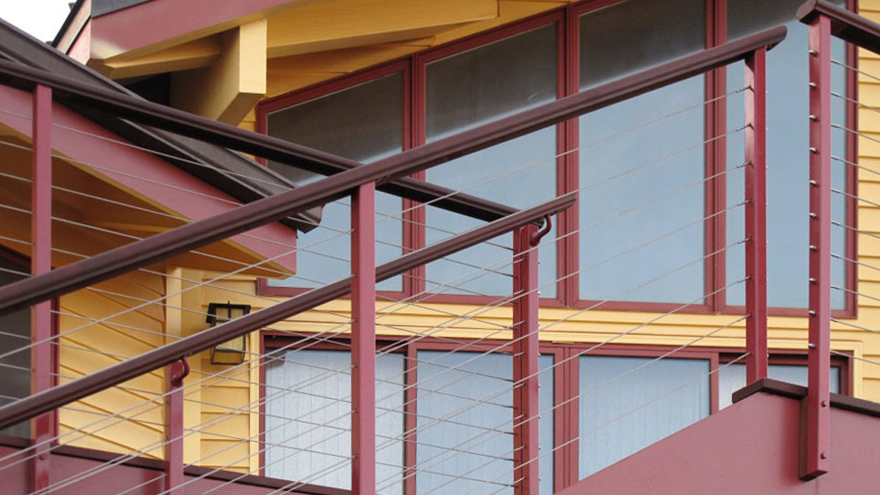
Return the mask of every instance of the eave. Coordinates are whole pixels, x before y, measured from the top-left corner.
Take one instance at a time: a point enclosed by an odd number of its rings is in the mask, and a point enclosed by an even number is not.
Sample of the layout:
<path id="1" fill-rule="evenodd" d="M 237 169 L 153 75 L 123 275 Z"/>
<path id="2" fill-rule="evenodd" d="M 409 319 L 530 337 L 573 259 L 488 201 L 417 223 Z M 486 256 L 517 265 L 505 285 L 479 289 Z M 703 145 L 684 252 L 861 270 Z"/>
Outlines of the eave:
<path id="1" fill-rule="evenodd" d="M 164 160 L 61 105 L 55 105 L 53 113 L 53 154 L 93 177 L 162 212 L 191 220 L 199 220 L 236 208 L 239 203 L 234 197 L 213 187 Z M 289 254 L 295 241 L 295 232 L 278 222 L 255 229 L 247 235 L 239 235 L 223 242 L 234 248 L 222 251 L 241 253 L 230 258 L 243 263 L 251 263 L 270 260 L 264 265 L 277 273 L 292 274 L 295 270 L 295 257 Z M 0 85 L 0 98 L 4 103 L 4 112 L 0 112 L 0 123 L 6 132 L 25 142 L 29 142 L 32 131 L 30 119 L 19 116 L 31 114 L 32 97 L 30 93 Z M 128 235 L 146 236 L 174 227 L 163 223 L 143 225 L 127 222 L 124 216 L 114 221 L 97 212 L 82 219 L 84 223 Z M 218 270 L 231 268 L 220 263 L 198 260 L 201 268 Z M 272 273 L 260 272 L 261 276 L 272 276 Z"/>

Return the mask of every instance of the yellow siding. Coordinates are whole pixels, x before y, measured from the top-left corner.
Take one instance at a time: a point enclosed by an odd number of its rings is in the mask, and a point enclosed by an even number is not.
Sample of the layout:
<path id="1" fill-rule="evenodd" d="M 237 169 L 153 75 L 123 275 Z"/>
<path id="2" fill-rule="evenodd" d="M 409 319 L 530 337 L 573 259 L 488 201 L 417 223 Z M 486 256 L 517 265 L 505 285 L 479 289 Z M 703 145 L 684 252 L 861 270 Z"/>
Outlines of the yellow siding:
<path id="1" fill-rule="evenodd" d="M 161 276 L 137 272 L 100 284 L 97 288 L 106 292 L 81 290 L 61 298 L 59 324 L 59 366 L 61 383 L 92 373 L 160 346 L 164 343 L 164 314 L 161 307 L 148 307 L 129 312 L 101 324 L 94 321 L 132 309 L 146 300 L 151 300 L 163 295 Z M 164 415 L 161 402 L 152 400 L 164 390 L 164 376 L 160 373 L 150 373 L 127 382 L 120 386 L 91 396 L 62 409 L 59 415 L 60 431 L 64 435 L 60 442 L 73 445 L 122 452 L 141 451 L 142 455 L 161 458 L 161 449 L 154 448 L 163 440 Z M 108 420 L 96 422 L 109 413 L 132 419 L 128 421 Z M 72 430 L 80 429 L 91 433 L 87 437 Z M 125 294 L 127 298 L 106 293 Z"/>
<path id="2" fill-rule="evenodd" d="M 92 291 L 78 291 L 61 299 L 60 333 L 73 332 L 62 337 L 59 355 L 62 383 L 99 370 L 177 339 L 207 329 L 205 318 L 208 302 L 235 300 L 234 293 L 223 291 L 206 295 L 203 287 L 193 287 L 217 275 L 194 270 L 174 268 L 168 270 L 166 277 L 139 272 L 99 285 L 102 290 L 133 296 L 128 299 Z M 259 367 L 246 365 L 239 368 L 211 365 L 209 352 L 190 358 L 192 372 L 185 382 L 185 462 L 243 472 L 251 471 L 259 467 L 259 386 Z M 96 394 L 62 409 L 60 416 L 62 443 L 103 450 L 162 458 L 164 452 L 158 447 L 164 439 L 164 405 L 155 397 L 165 391 L 164 373 L 156 372 L 132 380 L 112 389 Z M 109 322 L 79 327 L 132 308 L 145 301 L 168 295 L 163 305 L 154 305 L 112 318 Z M 253 278 L 231 277 L 225 285 L 236 290 L 254 290 Z M 113 413 L 129 420 L 95 422 Z M 259 337 L 254 333 L 249 344 L 250 349 L 259 349 Z"/>

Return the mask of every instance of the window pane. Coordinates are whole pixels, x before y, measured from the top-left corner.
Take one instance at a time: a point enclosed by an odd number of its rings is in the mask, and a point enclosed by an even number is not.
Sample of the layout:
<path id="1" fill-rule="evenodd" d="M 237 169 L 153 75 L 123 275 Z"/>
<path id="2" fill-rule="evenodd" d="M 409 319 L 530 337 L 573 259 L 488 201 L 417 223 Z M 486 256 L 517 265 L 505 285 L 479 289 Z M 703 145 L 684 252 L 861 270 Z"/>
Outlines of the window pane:
<path id="1" fill-rule="evenodd" d="M 432 141 L 555 99 L 557 88 L 557 30 L 555 24 L 546 26 L 427 64 L 426 141 Z M 554 126 L 427 170 L 429 181 L 519 208 L 533 206 L 556 196 L 556 134 Z M 484 244 L 453 255 L 451 259 L 465 262 L 464 264 L 443 260 L 427 265 L 428 289 L 435 293 L 504 295 L 511 291 L 510 266 L 511 254 L 509 250 Z M 429 207 L 427 211 L 427 241 L 432 243 L 449 237 L 451 232 L 460 232 L 484 223 Z M 555 297 L 556 261 L 556 245 L 548 235 L 540 248 L 540 280 L 542 297 Z M 511 246 L 511 236 L 495 239 L 496 244 Z M 491 264 L 494 274 L 477 270 Z M 457 287 L 447 288 L 439 286 L 437 282 Z"/>
<path id="2" fill-rule="evenodd" d="M 268 117 L 268 131 L 269 135 L 366 163 L 400 152 L 403 148 L 403 75 L 397 73 L 272 113 Z M 350 237 L 346 233 L 350 228 L 350 197 L 327 205 L 322 212 L 321 226 L 310 232 L 298 234 L 297 276 L 284 281 L 270 281 L 271 286 L 304 287 L 315 287 L 350 276 Z M 389 218 L 389 215 L 400 215 L 402 203 L 400 198 L 377 192 L 376 254 L 378 263 L 389 261 L 401 255 L 402 236 L 402 221 L 398 218 Z M 311 182 L 322 177 L 283 164 L 269 161 L 269 167 L 299 184 Z M 402 290 L 402 277 L 395 278 L 378 284 L 379 290 Z"/>
<path id="3" fill-rule="evenodd" d="M 396 73 L 271 113 L 268 117 L 269 135 L 359 161 L 370 162 L 402 150 L 403 126 L 403 74 Z M 278 163 L 270 162 L 270 166 L 283 173 L 296 182 L 301 183 L 322 177 Z"/>
<path id="4" fill-rule="evenodd" d="M 648 0 L 621 2 L 583 15 L 580 20 L 580 89 L 594 86 L 612 79 L 703 49 L 705 41 L 705 0 L 666 0 L 661 2 Z"/>
<path id="5" fill-rule="evenodd" d="M 557 91 L 557 30 L 554 23 L 427 64 L 426 133 L 429 142 L 523 110 L 556 99 Z"/>
<path id="6" fill-rule="evenodd" d="M 583 116 L 580 120 L 580 299 L 597 301 L 612 300 L 655 302 L 699 303 L 704 291 L 704 166 L 702 97 L 704 80 L 699 76 Z M 606 137 L 687 107 L 691 109 L 668 119 L 661 124 L 643 127 L 616 138 L 597 143 Z"/>
<path id="7" fill-rule="evenodd" d="M 738 390 L 746 386 L 746 366 L 740 362 L 726 365 L 722 364 L 718 371 L 719 379 L 719 408 L 724 409 L 732 404 L 732 394 Z M 769 365 L 768 370 L 769 378 L 807 387 L 808 379 L 808 368 L 804 365 Z M 831 367 L 830 390 L 833 393 L 840 393 L 840 367 Z"/>
<path id="8" fill-rule="evenodd" d="M 584 478 L 708 416 L 710 411 L 709 362 L 705 360 L 677 359 L 666 359 L 648 364 L 653 358 L 585 356 L 579 359 L 579 415 L 579 476 Z"/>
<path id="9" fill-rule="evenodd" d="M 806 52 L 808 45 L 808 27 L 794 19 L 795 11 L 802 2 L 798 0 L 782 0 L 771 2 L 760 0 L 728 0 L 728 35 L 733 39 L 785 22 L 788 29 L 786 39 L 767 53 L 767 150 L 768 250 L 768 302 L 773 307 L 806 307 L 808 296 L 808 223 L 809 131 L 808 58 Z M 744 248 L 739 246 L 728 253 L 727 267 L 728 283 L 744 278 Z M 737 128 L 743 125 L 744 105 L 743 94 L 727 100 L 728 128 Z M 744 163 L 744 136 L 740 133 L 727 141 L 728 168 Z M 743 171 L 729 173 L 727 186 L 728 206 L 743 201 Z M 744 237 L 744 212 L 741 208 L 727 216 L 728 244 Z M 744 87 L 744 65 L 739 63 L 728 68 L 728 92 Z M 845 233 L 842 227 L 832 226 L 832 248 L 835 254 L 845 254 Z M 835 193 L 832 205 L 834 221 L 845 223 L 846 205 L 843 196 Z M 841 162 L 833 161 L 833 187 L 838 190 L 845 190 L 845 167 Z M 832 82 L 834 91 L 841 94 L 845 92 L 845 71 L 835 64 L 832 68 Z M 845 157 L 845 131 L 833 129 L 833 156 Z M 843 99 L 832 98 L 832 122 L 843 125 L 846 110 Z M 844 261 L 836 258 L 832 260 L 832 285 L 844 286 Z M 740 284 L 727 291 L 727 304 L 744 305 L 744 287 Z M 845 45 L 839 40 L 832 38 L 832 58 L 845 61 Z M 844 293 L 832 290 L 832 303 L 836 309 L 844 306 Z"/>
<path id="10" fill-rule="evenodd" d="M 512 356 L 504 354 L 481 355 L 474 352 L 418 351 L 418 430 L 416 462 L 419 468 L 416 493 L 461 494 L 489 486 L 494 493 L 511 495 L 513 488 L 500 488 L 496 484 L 513 484 L 512 464 L 513 436 L 500 432 L 510 432 L 513 428 L 512 396 L 510 380 L 512 380 Z M 552 450 L 553 436 L 552 421 L 553 375 L 551 371 L 540 374 L 539 410 L 543 413 L 539 424 L 541 453 Z M 541 493 L 549 495 L 552 491 L 552 455 L 540 457 L 542 478 Z M 552 356 L 540 356 L 541 369 L 552 367 Z"/>
<path id="11" fill-rule="evenodd" d="M 704 289 L 702 256 L 704 252 L 704 150 L 703 77 L 697 77 L 580 117 L 580 299 L 655 302 L 700 302 Z M 705 48 L 704 0 L 677 0 L 664 2 L 635 1 L 623 2 L 580 16 L 580 86 L 582 90 Z M 656 119 L 662 119 L 654 124 L 642 125 Z"/>
<path id="12" fill-rule="evenodd" d="M 350 352 L 344 351 L 316 350 L 294 350 L 274 355 L 282 359 L 268 362 L 266 366 L 266 406 L 265 433 L 268 446 L 266 453 L 266 476 L 345 489 L 351 489 L 350 465 L 338 465 L 351 455 L 351 400 Z M 383 481 L 383 494 L 403 495 L 403 451 L 404 359 L 401 355 L 386 354 L 376 356 L 377 446 L 389 445 L 377 452 L 377 481 Z"/>
<path id="13" fill-rule="evenodd" d="M 0 379 L 0 406 L 8 404 L 30 395 L 30 351 L 24 350 L 0 359 L 2 365 L 2 379 Z M 30 344 L 30 309 L 24 309 L 0 317 L 0 354 L 4 354 L 14 350 L 24 348 Z M 3 270 L 9 270 L 25 273 L 29 270 L 0 257 L 0 286 L 20 280 L 25 277 Z M 30 424 L 28 421 L 0 430 L 0 434 L 26 438 L 30 438 Z"/>

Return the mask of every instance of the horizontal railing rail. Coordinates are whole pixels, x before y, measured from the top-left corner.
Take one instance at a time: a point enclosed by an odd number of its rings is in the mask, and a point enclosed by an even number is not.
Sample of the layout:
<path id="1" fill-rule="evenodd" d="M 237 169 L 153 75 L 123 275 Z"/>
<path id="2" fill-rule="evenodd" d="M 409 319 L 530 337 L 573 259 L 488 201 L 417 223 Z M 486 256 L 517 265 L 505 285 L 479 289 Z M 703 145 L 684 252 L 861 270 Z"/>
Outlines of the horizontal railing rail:
<path id="1" fill-rule="evenodd" d="M 759 48 L 769 48 L 780 42 L 786 35 L 785 26 L 773 28 L 627 76 L 597 87 L 448 137 L 370 164 L 353 168 L 319 181 L 251 203 L 214 217 L 168 231 L 32 278 L 20 281 L 0 288 L 0 315 L 47 300 L 210 243 L 269 223 L 343 197 L 360 184 L 374 181 L 381 186 L 412 174 L 526 134 L 741 60 Z M 44 84 L 129 119 L 264 157 L 298 165 L 308 159 L 325 160 L 333 156 L 309 149 L 122 95 L 73 83 L 44 72 L 0 61 L 0 75 L 19 84 Z"/>

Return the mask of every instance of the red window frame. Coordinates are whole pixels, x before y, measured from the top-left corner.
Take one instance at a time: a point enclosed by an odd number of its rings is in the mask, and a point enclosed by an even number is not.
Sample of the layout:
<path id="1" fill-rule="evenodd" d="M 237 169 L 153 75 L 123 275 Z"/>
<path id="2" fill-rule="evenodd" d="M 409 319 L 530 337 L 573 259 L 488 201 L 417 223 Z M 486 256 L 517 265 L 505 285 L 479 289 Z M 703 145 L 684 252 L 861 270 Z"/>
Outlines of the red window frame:
<path id="1" fill-rule="evenodd" d="M 266 133 L 267 116 L 270 112 L 367 82 L 400 70 L 404 71 L 404 143 L 405 150 L 425 143 L 425 71 L 428 63 L 553 23 L 557 26 L 557 95 L 562 97 L 577 93 L 579 89 L 579 19 L 582 14 L 617 3 L 623 0 L 584 0 L 362 70 L 259 102 L 256 110 L 257 132 Z M 569 235 L 578 229 L 579 206 L 575 206 L 557 217 L 557 295 L 552 298 L 541 298 L 541 307 L 659 312 L 673 311 L 694 314 L 743 314 L 745 307 L 726 304 L 726 257 L 723 251 L 704 260 L 704 299 L 702 304 L 692 304 L 682 307 L 682 303 L 612 301 L 600 303 L 579 298 L 579 235 Z M 721 68 L 704 74 L 706 104 L 704 138 L 707 142 L 704 151 L 705 177 L 720 174 L 705 186 L 704 209 L 706 217 L 726 206 L 726 181 L 723 172 L 726 166 L 726 141 L 722 136 L 726 131 L 726 101 L 713 99 L 726 94 L 726 68 Z M 425 293 L 425 267 L 420 267 L 404 275 L 403 292 L 380 293 L 389 298 L 410 298 L 417 301 L 486 305 L 498 302 L 505 295 L 487 296 Z M 706 0 L 705 48 L 709 48 L 727 42 L 727 0 Z M 425 245 L 425 208 L 409 200 L 402 200 L 405 213 L 403 238 L 405 250 L 419 249 Z M 557 158 L 557 193 L 562 194 L 578 189 L 579 159 L 576 151 Z M 722 213 L 706 220 L 704 231 L 704 253 L 712 253 L 726 245 L 726 215 Z M 847 262 L 845 308 L 833 311 L 836 318 L 856 318 L 857 266 Z M 557 125 L 557 155 L 578 147 L 578 118 Z M 261 279 L 258 283 L 258 294 L 273 296 L 291 296 L 300 294 L 308 289 L 273 287 Z M 806 316 L 807 308 L 770 307 L 772 316 Z M 857 252 L 857 235 L 853 229 L 846 233 L 847 256 L 854 260 Z M 850 133 L 847 137 L 847 160 L 857 162 L 857 138 Z M 846 198 L 848 225 L 856 226 L 857 209 L 854 198 Z M 846 179 L 848 189 L 855 194 L 858 179 L 854 167 L 848 167 Z M 847 109 L 848 127 L 857 128 L 857 110 L 851 102 Z M 856 95 L 858 80 L 850 70 L 847 76 L 847 92 Z M 857 65 L 857 50 L 850 46 L 847 52 L 848 64 Z M 847 0 L 848 9 L 857 10 L 856 0 Z M 419 173 L 416 178 L 424 179 L 425 173 Z"/>
<path id="2" fill-rule="evenodd" d="M 694 359 L 709 361 L 710 415 L 719 412 L 719 368 L 743 355 L 745 349 L 713 347 L 696 347 L 681 349 L 671 346 L 608 344 L 596 349 L 593 343 L 559 343 L 541 342 L 540 354 L 553 356 L 555 365 L 553 378 L 554 406 L 554 492 L 579 481 L 579 356 L 603 356 L 656 358 L 676 350 L 674 356 L 665 359 Z M 424 350 L 443 350 L 450 351 L 460 348 L 462 343 L 472 344 L 466 352 L 484 352 L 490 350 L 501 353 L 512 353 L 512 347 L 504 341 L 492 340 L 457 339 L 456 344 L 432 337 L 428 337 L 403 345 L 395 352 L 406 355 L 404 384 L 408 387 L 417 383 L 417 352 Z M 317 343 L 309 336 L 295 337 L 280 331 L 262 331 L 261 336 L 261 355 L 282 348 L 346 351 L 350 349 L 348 336 Z M 263 356 L 260 365 L 260 474 L 265 476 L 265 406 L 266 360 Z M 769 364 L 807 365 L 806 351 L 791 350 L 773 350 Z M 852 369 L 849 358 L 840 355 L 832 357 L 832 365 L 840 368 L 841 394 L 852 395 Z M 405 390 L 405 431 L 416 430 L 417 388 L 413 387 Z M 404 439 L 404 473 L 411 474 L 416 463 L 416 439 L 414 434 Z M 376 349 L 407 342 L 408 337 L 381 336 Z M 404 493 L 416 493 L 416 481 L 414 476 L 405 479 Z"/>

